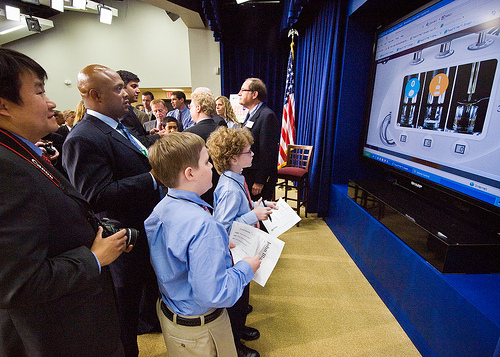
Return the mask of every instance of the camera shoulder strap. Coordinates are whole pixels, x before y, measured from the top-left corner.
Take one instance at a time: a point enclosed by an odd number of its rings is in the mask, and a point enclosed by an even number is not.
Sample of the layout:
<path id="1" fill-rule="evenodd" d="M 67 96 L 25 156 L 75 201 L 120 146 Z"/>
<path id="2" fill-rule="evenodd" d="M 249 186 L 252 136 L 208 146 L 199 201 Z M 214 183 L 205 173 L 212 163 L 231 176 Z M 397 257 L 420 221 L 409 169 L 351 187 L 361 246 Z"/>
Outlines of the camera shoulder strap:
<path id="1" fill-rule="evenodd" d="M 7 131 L 0 129 L 0 145 L 6 148 L 19 156 L 28 162 L 36 168 L 55 185 L 61 189 L 61 184 L 59 180 L 55 176 L 45 165 L 39 157 L 21 140 L 14 135 Z"/>
<path id="2" fill-rule="evenodd" d="M 0 146 L 2 146 L 21 157 L 36 168 L 65 194 L 73 200 L 77 202 L 82 212 L 96 232 L 97 230 L 97 222 L 94 214 L 89 204 L 67 180 L 60 173 L 56 172 L 56 168 L 50 167 L 31 149 L 21 140 L 16 136 L 5 130 L 0 128 Z"/>

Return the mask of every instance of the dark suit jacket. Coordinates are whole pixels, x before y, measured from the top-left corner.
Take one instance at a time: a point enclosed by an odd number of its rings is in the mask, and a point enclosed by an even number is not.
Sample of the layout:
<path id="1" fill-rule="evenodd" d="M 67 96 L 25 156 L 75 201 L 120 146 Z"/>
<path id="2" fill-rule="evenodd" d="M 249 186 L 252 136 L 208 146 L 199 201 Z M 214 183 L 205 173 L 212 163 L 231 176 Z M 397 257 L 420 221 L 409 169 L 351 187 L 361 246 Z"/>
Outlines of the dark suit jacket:
<path id="1" fill-rule="evenodd" d="M 149 114 L 144 111 L 140 110 L 135 107 L 133 107 L 133 110 L 136 115 L 138 118 L 141 124 L 143 124 L 148 121 L 152 119 L 151 117 L 152 113 L 150 114 Z"/>
<path id="2" fill-rule="evenodd" d="M 226 122 L 222 117 L 217 114 L 214 114 L 213 117 L 214 122 L 219 126 L 226 126 L 227 128 L 227 124 Z"/>
<path id="3" fill-rule="evenodd" d="M 206 142 L 210 134 L 219 127 L 212 118 L 208 118 L 201 121 L 183 131 L 193 133 L 198 135 L 203 138 Z M 212 168 L 212 187 L 205 193 L 201 197 L 203 200 L 213 206 L 213 193 L 218 182 L 219 175 L 215 169 L 216 168 Z"/>
<path id="4" fill-rule="evenodd" d="M 120 221 L 123 227 L 130 227 L 139 230 L 140 234 L 136 245 L 130 253 L 121 255 L 111 266 L 115 286 L 120 287 L 137 284 L 143 281 L 145 271 L 151 269 L 149 262 L 149 251 L 143 223 L 160 199 L 158 190 L 155 190 L 153 180 L 149 172 L 151 168 L 147 157 L 142 154 L 129 140 L 108 125 L 97 118 L 87 114 L 79 124 L 70 132 L 63 146 L 63 165 L 71 181 L 90 203 L 94 211 L 101 217 L 107 217 Z"/>
<path id="5" fill-rule="evenodd" d="M 65 125 L 60 126 L 56 132 L 51 133 L 41 139 L 52 141 L 53 145 L 58 151 L 60 155 L 56 160 L 52 161 L 52 163 L 56 169 L 63 174 L 67 178 L 66 172 L 64 170 L 62 166 L 62 147 L 65 139 L 69 133 L 69 128 Z"/>
<path id="6" fill-rule="evenodd" d="M 95 227 L 86 220 L 85 213 L 91 209 L 73 186 L 57 171 L 40 160 L 41 164 L 60 182 L 60 188 L 32 164 L 3 146 L 0 146 L 0 230 L 0 356 L 102 356 L 115 355 L 117 347 L 121 351 L 120 335 L 111 275 L 108 267 L 103 267 L 100 275 L 97 262 L 90 248 L 96 233 Z M 34 158 L 39 156 L 23 143 L 21 143 Z M 7 143 L 2 135 L 0 142 Z"/>
<path id="7" fill-rule="evenodd" d="M 140 140 L 143 145 L 147 148 L 153 144 L 157 140 L 161 137 L 157 134 L 149 135 L 149 131 L 146 131 L 143 125 L 135 113 L 133 106 L 129 106 L 129 112 L 122 117 L 120 121 L 126 127 Z"/>
<path id="8" fill-rule="evenodd" d="M 156 118 L 154 114 L 152 113 L 154 112 L 150 112 L 145 114 L 149 115 L 148 116 L 150 121 L 151 120 L 156 120 Z"/>
<path id="9" fill-rule="evenodd" d="M 246 127 L 250 129 L 254 139 L 254 143 L 251 148 L 254 153 L 252 167 L 242 170 L 250 190 L 254 182 L 264 184 L 262 197 L 271 201 L 277 179 L 277 168 L 279 147 L 279 143 L 281 126 L 274 112 L 264 103 L 261 106 L 249 121 L 254 123 L 250 128 L 247 122 Z M 259 197 L 252 197 L 255 200 Z"/>
<path id="10" fill-rule="evenodd" d="M 203 138 L 206 142 L 209 136 L 212 132 L 218 128 L 218 126 L 212 118 L 209 118 L 202 120 L 195 124 L 195 125 L 188 128 L 183 131 L 188 132 L 194 133 L 198 135 Z"/>

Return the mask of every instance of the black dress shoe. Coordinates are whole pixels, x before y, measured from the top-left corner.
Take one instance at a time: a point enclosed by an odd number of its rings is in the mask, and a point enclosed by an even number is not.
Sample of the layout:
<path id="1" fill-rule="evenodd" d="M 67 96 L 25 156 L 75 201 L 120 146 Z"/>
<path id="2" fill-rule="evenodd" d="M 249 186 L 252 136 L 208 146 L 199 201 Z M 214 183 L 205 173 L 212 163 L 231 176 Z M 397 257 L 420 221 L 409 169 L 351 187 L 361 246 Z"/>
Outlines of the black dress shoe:
<path id="1" fill-rule="evenodd" d="M 260 336 L 260 332 L 256 329 L 251 327 L 245 326 L 244 326 L 241 332 L 241 339 L 249 341 L 258 339 Z"/>
<path id="2" fill-rule="evenodd" d="M 260 355 L 257 351 L 246 346 L 240 343 L 237 346 L 237 353 L 238 357 L 260 357 Z"/>
<path id="3" fill-rule="evenodd" d="M 253 310 L 253 306 L 249 304 L 248 306 L 247 304 L 247 309 L 246 313 L 247 315 L 251 313 Z"/>

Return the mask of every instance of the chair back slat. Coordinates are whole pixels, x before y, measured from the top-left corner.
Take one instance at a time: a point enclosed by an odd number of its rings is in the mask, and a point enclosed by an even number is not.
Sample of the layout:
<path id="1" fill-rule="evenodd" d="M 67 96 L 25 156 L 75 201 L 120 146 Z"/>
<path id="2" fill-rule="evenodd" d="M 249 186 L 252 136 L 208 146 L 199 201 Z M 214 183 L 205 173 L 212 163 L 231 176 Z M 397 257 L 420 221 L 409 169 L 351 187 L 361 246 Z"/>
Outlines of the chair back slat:
<path id="1" fill-rule="evenodd" d="M 302 168 L 308 171 L 310 162 L 312 156 L 313 146 L 299 145 L 291 145 L 291 144 L 287 146 L 287 161 L 286 166 L 291 167 L 297 167 Z"/>

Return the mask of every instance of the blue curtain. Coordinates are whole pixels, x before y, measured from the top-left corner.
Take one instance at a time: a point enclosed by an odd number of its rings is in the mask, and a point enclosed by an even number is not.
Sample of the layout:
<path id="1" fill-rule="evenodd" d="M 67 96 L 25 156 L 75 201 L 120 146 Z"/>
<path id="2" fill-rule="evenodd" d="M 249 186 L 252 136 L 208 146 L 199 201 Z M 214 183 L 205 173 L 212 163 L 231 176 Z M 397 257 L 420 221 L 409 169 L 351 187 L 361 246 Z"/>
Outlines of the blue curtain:
<path id="1" fill-rule="evenodd" d="M 314 9 L 308 8 L 308 14 L 302 13 L 301 17 L 294 27 L 298 29 L 299 34 L 296 58 L 296 107 L 297 143 L 304 145 L 313 145 L 314 149 L 309 176 L 309 200 L 307 209 L 311 212 L 317 212 L 319 216 L 325 216 L 328 211 L 329 194 L 331 181 L 332 160 L 335 136 L 339 89 L 342 52 L 345 29 L 345 9 L 341 0 L 335 1 L 323 1 L 320 7 L 316 1 Z"/>
<path id="2" fill-rule="evenodd" d="M 284 7 L 282 23 L 282 28 L 286 30 L 295 24 L 299 18 L 302 11 L 308 4 L 310 0 L 284 0 Z"/>
<path id="3" fill-rule="evenodd" d="M 281 24 L 283 9 L 283 4 L 255 4 L 249 3 L 249 6 L 226 6 L 222 23 L 222 35 L 220 40 L 221 56 L 221 75 L 222 94 L 228 96 L 233 93 L 238 93 L 245 79 L 251 77 L 261 78 L 266 84 L 268 93 L 266 102 L 270 108 L 274 110 L 277 116 L 281 119 L 288 55 L 286 38 L 281 37 Z"/>

